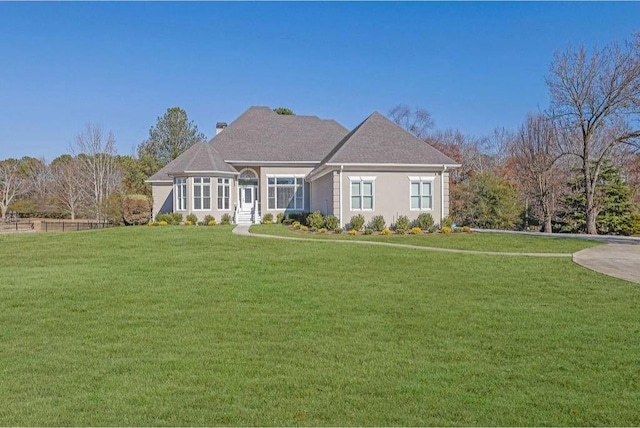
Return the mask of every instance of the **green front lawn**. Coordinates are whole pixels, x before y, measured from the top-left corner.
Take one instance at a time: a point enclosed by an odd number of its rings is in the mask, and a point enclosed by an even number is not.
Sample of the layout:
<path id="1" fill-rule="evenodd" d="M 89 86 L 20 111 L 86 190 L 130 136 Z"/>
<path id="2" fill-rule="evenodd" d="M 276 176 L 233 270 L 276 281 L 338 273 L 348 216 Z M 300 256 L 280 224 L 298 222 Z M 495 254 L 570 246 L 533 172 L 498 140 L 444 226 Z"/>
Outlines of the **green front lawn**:
<path id="1" fill-rule="evenodd" d="M 233 236 L 229 227 L 134 227 L 85 232 L 0 236 L 0 425 L 483 425 L 640 425 L 640 388 L 640 289 L 637 285 L 600 275 L 573 264 L 568 258 L 503 257 L 411 251 L 399 248 L 339 245 Z"/>
<path id="2" fill-rule="evenodd" d="M 280 224 L 260 224 L 251 226 L 250 230 L 252 233 L 302 238 L 323 239 L 358 240 L 373 241 L 441 248 L 468 250 L 498 252 L 558 253 L 573 253 L 583 249 L 602 244 L 591 240 L 556 237 L 540 237 L 536 236 L 492 233 L 465 233 L 409 235 L 362 235 L 351 236 L 345 233 L 338 235 L 331 233 L 323 234 L 290 230 L 288 226 Z"/>

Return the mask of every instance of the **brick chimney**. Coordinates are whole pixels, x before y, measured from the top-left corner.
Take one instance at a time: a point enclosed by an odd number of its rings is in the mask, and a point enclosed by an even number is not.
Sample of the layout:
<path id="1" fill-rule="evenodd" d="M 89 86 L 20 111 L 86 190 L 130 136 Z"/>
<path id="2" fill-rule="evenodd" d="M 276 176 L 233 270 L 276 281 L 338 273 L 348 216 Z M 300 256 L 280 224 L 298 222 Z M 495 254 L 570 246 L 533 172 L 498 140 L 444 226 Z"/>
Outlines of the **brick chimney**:
<path id="1" fill-rule="evenodd" d="M 217 135 L 221 132 L 227 127 L 227 123 L 225 122 L 217 122 L 216 125 L 216 135 Z"/>

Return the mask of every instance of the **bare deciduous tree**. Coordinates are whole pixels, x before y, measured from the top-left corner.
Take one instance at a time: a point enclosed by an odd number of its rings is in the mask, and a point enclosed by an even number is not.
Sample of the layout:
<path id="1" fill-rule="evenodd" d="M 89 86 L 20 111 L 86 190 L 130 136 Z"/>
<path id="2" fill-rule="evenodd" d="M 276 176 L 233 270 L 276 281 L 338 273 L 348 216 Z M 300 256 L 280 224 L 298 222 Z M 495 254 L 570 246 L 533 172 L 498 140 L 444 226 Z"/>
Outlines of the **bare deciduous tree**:
<path id="1" fill-rule="evenodd" d="M 430 113 L 426 109 L 419 107 L 414 108 L 413 111 L 408 105 L 400 104 L 391 109 L 388 114 L 388 117 L 398 125 L 417 137 L 424 140 L 428 134 L 428 130 L 433 127 L 434 123 Z"/>
<path id="2" fill-rule="evenodd" d="M 543 232 L 552 233 L 552 221 L 556 208 L 556 201 L 563 183 L 559 178 L 559 173 L 556 163 L 560 154 L 557 151 L 555 129 L 550 119 L 542 115 L 538 114 L 528 116 L 525 122 L 520 128 L 511 146 L 511 152 L 518 180 L 525 198 L 532 198 L 543 219 Z"/>
<path id="3" fill-rule="evenodd" d="M 40 215 L 47 214 L 51 208 L 51 202 L 53 179 L 50 166 L 46 162 L 44 158 L 41 158 L 28 163 L 25 173 L 30 183 L 29 185 L 30 189 L 29 195 L 34 201 L 37 207 L 38 212 Z"/>
<path id="4" fill-rule="evenodd" d="M 13 159 L 7 159 L 0 162 L 0 219 L 4 220 L 9 206 L 15 198 L 27 193 L 29 186 L 28 180 L 20 174 L 19 169 L 20 165 L 20 161 Z"/>
<path id="5" fill-rule="evenodd" d="M 634 43 L 626 43 L 622 46 L 615 43 L 590 53 L 583 47 L 576 49 L 568 49 L 564 52 L 555 55 L 547 81 L 551 97 L 551 112 L 559 127 L 558 141 L 561 152 L 578 157 L 585 184 L 587 234 L 597 234 L 596 221 L 598 210 L 595 201 L 596 188 L 602 165 L 621 144 L 636 144 L 640 134 L 640 52 L 640 34 Z"/>
<path id="6" fill-rule="evenodd" d="M 80 161 L 76 158 L 70 158 L 63 161 L 52 164 L 51 168 L 53 179 L 52 191 L 55 199 L 70 215 L 73 221 L 77 214 L 87 199 L 87 187 L 82 177 Z"/>
<path id="7" fill-rule="evenodd" d="M 119 167 L 116 158 L 115 139 L 111 131 L 105 136 L 100 126 L 88 124 L 81 134 L 77 135 L 74 143 L 71 148 L 72 153 L 77 157 L 79 164 L 80 176 L 87 187 L 87 192 L 91 199 L 91 205 L 97 221 L 104 220 L 104 212 L 107 199 L 110 195 L 118 190 L 122 179 L 122 172 Z"/>

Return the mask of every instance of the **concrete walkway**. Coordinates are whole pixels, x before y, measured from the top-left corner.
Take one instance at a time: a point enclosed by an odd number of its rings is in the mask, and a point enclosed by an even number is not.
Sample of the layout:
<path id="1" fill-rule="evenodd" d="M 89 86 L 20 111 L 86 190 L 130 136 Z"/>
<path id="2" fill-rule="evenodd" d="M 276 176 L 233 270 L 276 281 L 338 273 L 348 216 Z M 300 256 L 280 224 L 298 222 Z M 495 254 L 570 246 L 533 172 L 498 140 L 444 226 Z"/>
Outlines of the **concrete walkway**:
<path id="1" fill-rule="evenodd" d="M 585 249 L 573 254 L 573 261 L 578 264 L 587 268 L 604 274 L 636 283 L 640 283 L 640 245 L 624 244 L 615 244 L 611 243 L 609 244 Z"/>

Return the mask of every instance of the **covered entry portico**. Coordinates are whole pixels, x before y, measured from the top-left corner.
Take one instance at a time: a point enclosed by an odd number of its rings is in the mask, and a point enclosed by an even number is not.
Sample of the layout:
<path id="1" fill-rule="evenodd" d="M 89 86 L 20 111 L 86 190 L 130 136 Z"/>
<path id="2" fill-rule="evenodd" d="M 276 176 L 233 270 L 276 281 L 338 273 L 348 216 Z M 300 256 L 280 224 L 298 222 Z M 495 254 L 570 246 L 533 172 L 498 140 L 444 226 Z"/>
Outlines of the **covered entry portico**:
<path id="1" fill-rule="evenodd" d="M 256 171 L 250 168 L 242 169 L 238 177 L 237 194 L 237 198 L 236 223 L 254 223 L 259 222 L 259 177 Z"/>

